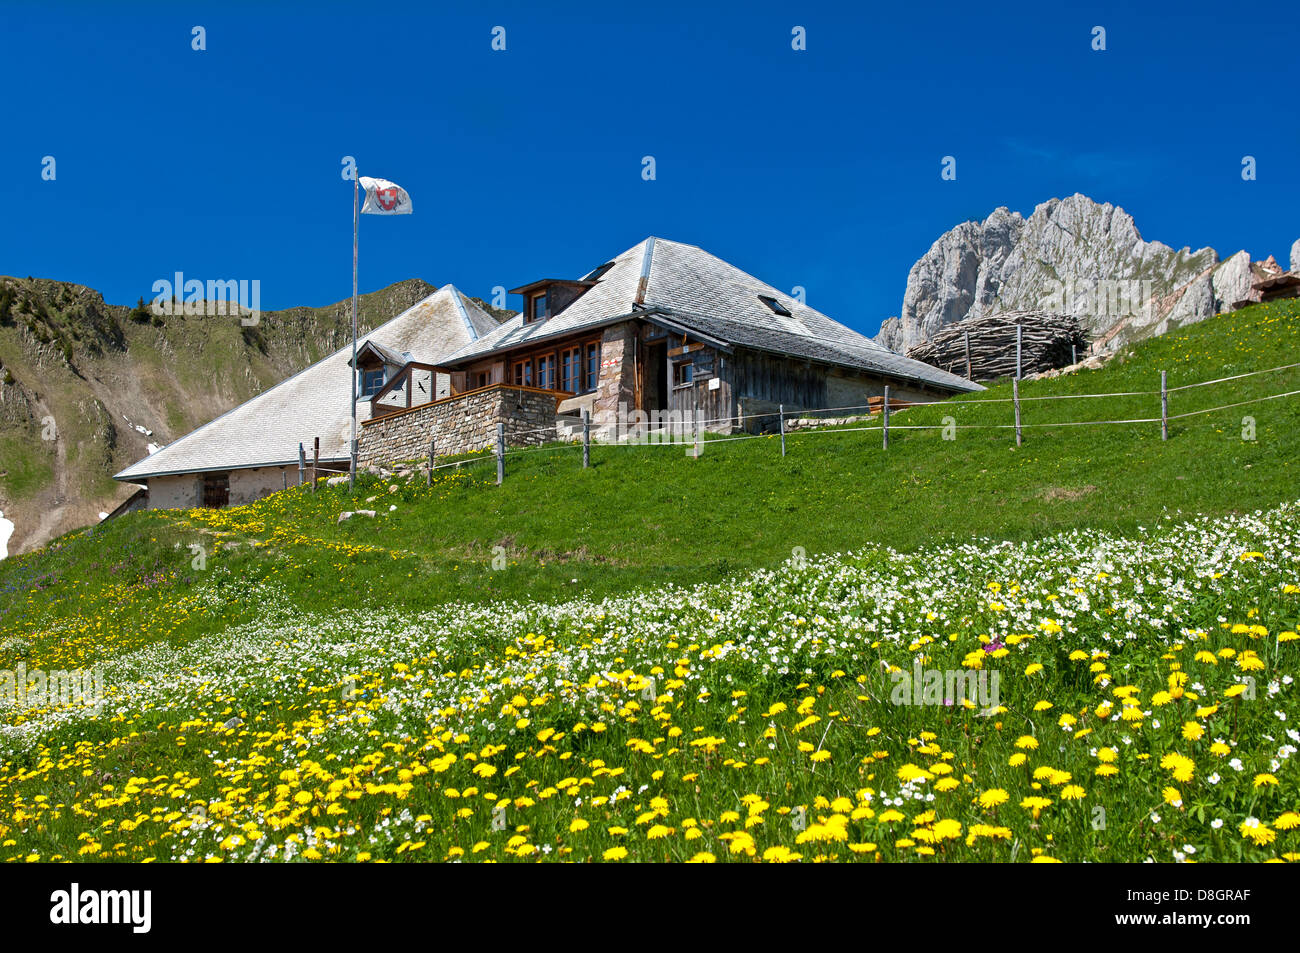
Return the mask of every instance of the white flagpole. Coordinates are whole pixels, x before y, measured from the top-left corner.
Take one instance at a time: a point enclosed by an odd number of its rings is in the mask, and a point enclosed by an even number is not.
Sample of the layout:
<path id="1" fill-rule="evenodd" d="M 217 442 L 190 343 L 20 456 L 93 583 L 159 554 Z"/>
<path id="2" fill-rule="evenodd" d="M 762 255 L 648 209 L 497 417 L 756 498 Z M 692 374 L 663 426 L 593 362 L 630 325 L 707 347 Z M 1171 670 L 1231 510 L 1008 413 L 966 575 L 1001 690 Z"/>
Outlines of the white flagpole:
<path id="1" fill-rule="evenodd" d="M 358 203 L 359 187 L 359 177 L 354 175 L 354 224 L 353 269 L 352 324 L 352 369 L 350 391 L 351 428 L 349 489 L 350 495 L 354 489 L 357 467 L 357 415 L 356 411 L 358 380 L 357 355 L 357 331 L 358 285 L 357 279 L 359 215 Z"/>

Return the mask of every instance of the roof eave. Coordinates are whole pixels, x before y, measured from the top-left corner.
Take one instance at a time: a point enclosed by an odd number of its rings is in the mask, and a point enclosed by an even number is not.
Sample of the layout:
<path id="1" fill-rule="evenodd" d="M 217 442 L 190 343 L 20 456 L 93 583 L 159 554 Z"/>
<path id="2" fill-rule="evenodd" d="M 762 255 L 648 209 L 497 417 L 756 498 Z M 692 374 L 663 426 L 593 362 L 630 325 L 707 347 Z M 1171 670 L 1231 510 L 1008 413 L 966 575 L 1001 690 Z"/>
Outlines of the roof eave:
<path id="1" fill-rule="evenodd" d="M 508 291 L 507 294 L 526 294 L 532 291 L 555 285 L 564 285 L 590 288 L 596 285 L 598 281 L 583 279 L 568 279 L 551 278 L 538 280 Z"/>
<path id="2" fill-rule="evenodd" d="M 746 349 L 759 351 L 796 360 L 806 361 L 815 364 L 846 369 L 861 373 L 873 374 L 894 380 L 945 390 L 973 393 L 987 389 L 974 381 L 962 381 L 970 386 L 963 391 L 958 386 L 894 372 L 876 367 L 870 367 L 822 358 L 800 356 L 775 348 L 770 348 L 757 345 L 744 344 L 738 346 Z"/>
<path id="3" fill-rule="evenodd" d="M 135 483 L 160 477 L 213 472 L 232 472 L 238 470 L 249 470 L 276 467 L 298 466 L 299 461 L 295 459 L 244 464 L 201 467 L 191 467 L 173 470 L 153 471 L 145 473 L 127 474 L 130 468 L 113 475 L 112 479 L 122 482 Z M 320 463 L 350 462 L 349 456 L 336 456 L 330 457 L 320 456 Z"/>

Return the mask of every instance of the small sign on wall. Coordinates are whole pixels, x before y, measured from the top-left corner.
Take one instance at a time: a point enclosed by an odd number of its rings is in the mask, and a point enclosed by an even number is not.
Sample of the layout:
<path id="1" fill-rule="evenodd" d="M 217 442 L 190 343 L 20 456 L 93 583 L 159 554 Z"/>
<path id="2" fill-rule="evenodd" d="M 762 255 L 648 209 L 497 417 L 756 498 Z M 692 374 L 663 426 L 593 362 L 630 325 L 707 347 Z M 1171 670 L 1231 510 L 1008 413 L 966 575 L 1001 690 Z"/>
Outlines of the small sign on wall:
<path id="1" fill-rule="evenodd" d="M 714 377 L 714 378 L 709 379 L 708 388 L 711 391 L 720 390 L 721 378 Z"/>

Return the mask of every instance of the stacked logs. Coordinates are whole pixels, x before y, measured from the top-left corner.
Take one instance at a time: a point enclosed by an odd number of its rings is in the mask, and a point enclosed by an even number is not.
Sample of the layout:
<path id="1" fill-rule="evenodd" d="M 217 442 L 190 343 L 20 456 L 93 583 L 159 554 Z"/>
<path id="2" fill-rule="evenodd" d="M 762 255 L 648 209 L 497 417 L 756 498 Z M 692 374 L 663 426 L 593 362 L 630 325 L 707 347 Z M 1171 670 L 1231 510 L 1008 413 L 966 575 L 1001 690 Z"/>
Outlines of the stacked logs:
<path id="1" fill-rule="evenodd" d="M 1024 376 L 1070 365 L 1073 360 L 1083 360 L 1087 351 L 1087 337 L 1076 316 L 1033 310 L 1001 312 L 962 321 L 944 328 L 928 340 L 907 350 L 907 356 L 974 381 L 983 381 L 1015 376 L 1017 372 L 1017 324 L 1021 327 L 1020 375 Z"/>

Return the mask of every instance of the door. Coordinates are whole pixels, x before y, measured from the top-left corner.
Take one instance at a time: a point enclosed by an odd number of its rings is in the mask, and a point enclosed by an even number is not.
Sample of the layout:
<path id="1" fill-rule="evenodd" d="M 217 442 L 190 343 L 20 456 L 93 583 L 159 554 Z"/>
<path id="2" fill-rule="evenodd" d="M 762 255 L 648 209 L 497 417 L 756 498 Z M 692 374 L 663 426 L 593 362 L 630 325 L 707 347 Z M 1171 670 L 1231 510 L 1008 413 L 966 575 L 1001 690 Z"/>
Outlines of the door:
<path id="1" fill-rule="evenodd" d="M 202 503 L 203 507 L 216 508 L 221 508 L 229 505 L 229 474 L 205 474 L 203 481 L 203 496 Z"/>
<path id="2" fill-rule="evenodd" d="M 668 409 L 668 374 L 667 341 L 644 344 L 643 350 L 642 373 L 644 378 L 642 410 L 649 414 Z"/>

